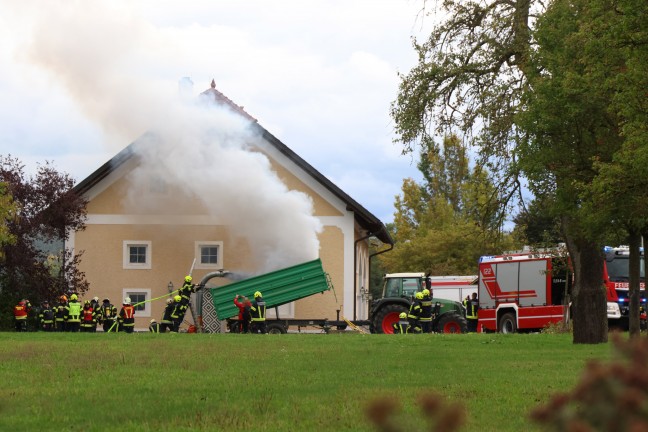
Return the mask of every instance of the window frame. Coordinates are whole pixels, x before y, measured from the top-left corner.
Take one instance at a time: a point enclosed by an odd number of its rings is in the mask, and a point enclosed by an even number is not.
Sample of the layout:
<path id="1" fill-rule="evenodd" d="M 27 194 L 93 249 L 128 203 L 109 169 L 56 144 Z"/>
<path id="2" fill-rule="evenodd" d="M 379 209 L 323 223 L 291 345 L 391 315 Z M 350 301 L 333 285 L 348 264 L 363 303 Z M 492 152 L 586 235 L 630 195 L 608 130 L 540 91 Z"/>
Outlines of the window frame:
<path id="1" fill-rule="evenodd" d="M 147 240 L 123 240 L 123 269 L 148 270 L 152 268 L 152 242 Z M 130 263 L 130 247 L 146 247 L 145 262 L 143 263 Z"/>
<path id="2" fill-rule="evenodd" d="M 224 268 L 223 265 L 223 258 L 224 252 L 223 245 L 223 241 L 195 241 L 194 246 L 194 256 L 196 260 L 196 263 L 194 268 L 199 269 L 220 270 Z M 217 261 L 215 264 L 205 263 L 201 263 L 202 251 L 202 247 L 214 247 L 215 245 L 218 249 L 217 254 Z"/>
<path id="3" fill-rule="evenodd" d="M 134 295 L 144 295 L 145 297 L 144 310 L 136 311 L 135 317 L 151 317 L 152 309 L 150 299 L 151 301 L 151 289 L 143 288 L 122 288 L 122 302 L 125 297 L 130 297 Z M 137 303 L 133 301 L 131 304 Z"/>

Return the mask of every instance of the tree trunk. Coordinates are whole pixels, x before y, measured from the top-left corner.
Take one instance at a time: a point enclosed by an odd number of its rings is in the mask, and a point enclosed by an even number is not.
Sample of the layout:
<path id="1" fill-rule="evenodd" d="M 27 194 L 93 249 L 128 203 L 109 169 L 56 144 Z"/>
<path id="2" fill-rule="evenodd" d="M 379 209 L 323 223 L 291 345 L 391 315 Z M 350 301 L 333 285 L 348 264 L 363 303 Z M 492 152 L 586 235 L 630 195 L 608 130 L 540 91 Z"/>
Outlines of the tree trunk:
<path id="1" fill-rule="evenodd" d="M 602 282 L 603 278 L 603 258 L 601 248 L 594 242 L 579 236 L 573 236 L 566 234 L 567 245 L 574 271 L 573 309 L 573 344 L 589 344 L 606 343 L 608 339 L 607 312 L 607 302 L 605 289 Z"/>
<path id="2" fill-rule="evenodd" d="M 638 337 L 640 333 L 640 266 L 640 255 L 641 235 L 638 229 L 628 229 L 629 239 L 629 246 L 630 250 L 629 261 L 629 331 L 630 337 Z"/>

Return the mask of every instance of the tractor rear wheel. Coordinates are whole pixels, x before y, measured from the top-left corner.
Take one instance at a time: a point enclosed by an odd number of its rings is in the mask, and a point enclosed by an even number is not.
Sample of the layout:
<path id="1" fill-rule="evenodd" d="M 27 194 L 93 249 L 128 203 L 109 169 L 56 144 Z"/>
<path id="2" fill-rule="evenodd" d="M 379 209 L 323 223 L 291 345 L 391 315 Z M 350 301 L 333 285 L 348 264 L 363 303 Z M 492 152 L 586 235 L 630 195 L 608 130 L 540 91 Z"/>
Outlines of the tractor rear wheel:
<path id="1" fill-rule="evenodd" d="M 407 310 L 404 306 L 396 304 L 389 304 L 379 310 L 372 322 L 372 327 L 375 332 L 379 334 L 393 334 L 393 324 L 399 321 L 399 315 L 403 312 L 407 312 Z"/>
<path id="2" fill-rule="evenodd" d="M 466 318 L 460 315 L 451 313 L 441 316 L 438 322 L 436 331 L 439 333 L 467 333 L 467 322 Z"/>

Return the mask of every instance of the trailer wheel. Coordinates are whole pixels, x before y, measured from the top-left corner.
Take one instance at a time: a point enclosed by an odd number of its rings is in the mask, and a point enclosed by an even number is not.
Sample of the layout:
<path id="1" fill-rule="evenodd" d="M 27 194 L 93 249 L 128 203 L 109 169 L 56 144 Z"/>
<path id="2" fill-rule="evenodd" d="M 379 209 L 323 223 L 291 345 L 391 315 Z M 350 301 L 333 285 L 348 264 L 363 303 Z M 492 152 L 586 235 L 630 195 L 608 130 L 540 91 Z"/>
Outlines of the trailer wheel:
<path id="1" fill-rule="evenodd" d="M 516 333 L 517 329 L 517 325 L 514 313 L 505 313 L 500 319 L 498 324 L 498 328 L 499 332 L 503 334 L 507 334 Z"/>
<path id="2" fill-rule="evenodd" d="M 403 312 L 407 312 L 407 310 L 404 306 L 396 304 L 389 304 L 381 309 L 377 314 L 373 321 L 373 326 L 374 330 L 378 333 L 387 334 L 393 334 L 393 324 L 399 321 L 399 315 Z"/>
<path id="3" fill-rule="evenodd" d="M 446 314 L 441 316 L 438 322 L 437 328 L 437 332 L 442 333 L 467 333 L 467 320 L 462 316 L 455 314 Z"/>
<path id="4" fill-rule="evenodd" d="M 280 323 L 270 323 L 268 324 L 267 325 L 267 330 L 268 334 L 286 334 L 287 332 L 287 327 Z"/>

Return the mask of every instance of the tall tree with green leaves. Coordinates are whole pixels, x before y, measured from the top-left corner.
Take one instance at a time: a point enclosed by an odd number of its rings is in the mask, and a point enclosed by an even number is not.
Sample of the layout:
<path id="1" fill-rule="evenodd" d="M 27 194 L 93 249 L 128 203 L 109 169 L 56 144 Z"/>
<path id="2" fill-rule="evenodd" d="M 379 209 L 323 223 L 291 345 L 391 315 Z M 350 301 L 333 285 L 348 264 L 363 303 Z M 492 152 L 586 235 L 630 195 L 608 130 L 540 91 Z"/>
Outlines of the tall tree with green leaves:
<path id="1" fill-rule="evenodd" d="M 0 275 L 0 284 L 3 300 L 3 317 L 11 316 L 10 309 L 20 299 L 27 298 L 34 302 L 53 299 L 60 294 L 72 292 L 83 293 L 87 288 L 88 284 L 83 273 L 78 270 L 80 252 L 65 250 L 64 243 L 72 232 L 84 229 L 86 200 L 72 192 L 74 181 L 69 175 L 59 172 L 49 163 L 41 164 L 34 175 L 27 175 L 24 165 L 17 159 L 10 156 L 0 156 L 0 182 L 5 184 L 17 208 L 16 215 L 8 221 L 6 226 L 14 241 L 0 245 L 4 259 Z"/>

